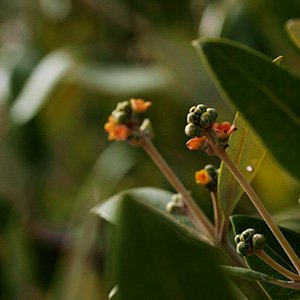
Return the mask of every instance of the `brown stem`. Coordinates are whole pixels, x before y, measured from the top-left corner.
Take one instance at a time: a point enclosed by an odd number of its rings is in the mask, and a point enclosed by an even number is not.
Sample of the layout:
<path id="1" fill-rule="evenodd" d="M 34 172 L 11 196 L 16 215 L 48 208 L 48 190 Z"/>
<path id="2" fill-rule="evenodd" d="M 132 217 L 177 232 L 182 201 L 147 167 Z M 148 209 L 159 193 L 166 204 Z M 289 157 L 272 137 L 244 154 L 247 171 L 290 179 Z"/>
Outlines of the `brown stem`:
<path id="1" fill-rule="evenodd" d="M 236 165 L 231 159 L 225 151 L 221 151 L 216 154 L 221 158 L 231 172 L 242 187 L 256 208 L 271 230 L 294 265 L 298 273 L 300 273 L 300 261 L 298 257 L 291 246 L 286 239 L 273 220 L 271 216 L 260 200 L 255 192 Z"/>
<path id="2" fill-rule="evenodd" d="M 268 255 L 262 250 L 255 252 L 255 255 L 259 257 L 260 258 L 274 269 L 288 278 L 294 281 L 300 281 L 300 276 L 288 270 L 279 264 L 275 261 Z"/>
<path id="3" fill-rule="evenodd" d="M 217 195 L 216 191 L 211 191 L 210 194 L 212 199 L 214 215 L 215 227 L 215 238 L 216 242 L 218 240 L 219 230 L 220 230 L 221 214 L 219 204 L 217 199 Z"/>
<path id="4" fill-rule="evenodd" d="M 273 220 L 271 216 L 251 186 L 247 181 L 239 169 L 236 165 L 228 155 L 224 148 L 220 149 L 216 147 L 214 138 L 209 128 L 205 134 L 213 149 L 216 155 L 224 162 L 227 167 L 231 172 L 239 183 L 249 197 L 252 202 L 277 239 L 295 267 L 298 273 L 300 274 L 300 261 L 298 257 L 291 246 L 286 239 Z"/>
<path id="5" fill-rule="evenodd" d="M 146 138 L 144 140 L 143 147 L 148 154 L 156 164 L 171 184 L 176 191 L 181 194 L 189 210 L 193 217 L 192 219 L 195 223 L 194 225 L 201 231 L 209 238 L 212 239 L 215 234 L 215 230 L 209 219 L 208 219 L 204 213 L 196 203 L 192 196 L 188 192 L 182 183 L 179 179 L 171 169 L 170 167 L 161 155 L 157 150 L 153 144 L 150 139 Z"/>

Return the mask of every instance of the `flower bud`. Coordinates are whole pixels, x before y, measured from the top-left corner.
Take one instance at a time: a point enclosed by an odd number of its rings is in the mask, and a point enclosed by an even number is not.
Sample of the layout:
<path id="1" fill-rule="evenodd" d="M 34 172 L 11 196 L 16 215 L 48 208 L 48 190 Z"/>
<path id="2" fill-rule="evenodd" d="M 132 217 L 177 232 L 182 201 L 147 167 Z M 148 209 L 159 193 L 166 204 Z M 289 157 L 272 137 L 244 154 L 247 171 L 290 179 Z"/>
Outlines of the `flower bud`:
<path id="1" fill-rule="evenodd" d="M 195 113 L 189 113 L 187 116 L 187 123 L 192 123 L 196 124 L 199 123 L 200 117 L 199 119 L 199 115 Z"/>
<path id="2" fill-rule="evenodd" d="M 238 244 L 241 242 L 240 235 L 236 235 L 234 239 L 235 243 Z"/>
<path id="3" fill-rule="evenodd" d="M 129 123 L 130 120 L 128 115 L 123 111 L 114 110 L 112 113 L 112 115 L 116 121 L 118 125 L 119 124 L 125 124 Z"/>
<path id="4" fill-rule="evenodd" d="M 205 112 L 206 112 L 207 109 L 205 105 L 204 104 L 200 104 L 198 105 L 197 106 L 195 112 L 201 114 Z"/>
<path id="5" fill-rule="evenodd" d="M 197 136 L 198 128 L 199 126 L 196 125 L 192 123 L 190 123 L 186 125 L 185 130 L 185 134 L 190 137 Z"/>
<path id="6" fill-rule="evenodd" d="M 246 243 L 242 241 L 243 242 L 239 242 L 236 247 L 236 250 L 238 254 L 242 256 L 246 256 L 248 253 L 250 249 L 250 244 Z"/>
<path id="7" fill-rule="evenodd" d="M 214 123 L 218 115 L 217 111 L 213 108 L 209 108 L 208 107 L 207 112 L 211 114 L 213 118 L 213 121 Z"/>
<path id="8" fill-rule="evenodd" d="M 212 125 L 213 121 L 213 117 L 210 113 L 206 112 L 205 112 L 203 113 L 202 114 L 200 120 L 200 125 L 206 128 L 207 128 Z"/>
<path id="9" fill-rule="evenodd" d="M 124 102 L 119 102 L 117 105 L 116 110 L 118 111 L 122 111 L 126 113 L 130 113 L 131 111 L 131 106 L 129 101 L 122 101 Z"/>
<path id="10" fill-rule="evenodd" d="M 216 170 L 217 171 L 215 167 L 211 164 L 207 165 L 203 168 L 209 173 L 212 174 L 216 174 Z"/>
<path id="11" fill-rule="evenodd" d="M 181 201 L 170 201 L 167 205 L 167 207 L 166 208 L 169 213 L 175 215 L 186 215 L 187 211 L 187 206 Z"/>
<path id="12" fill-rule="evenodd" d="M 254 236 L 252 238 L 253 249 L 256 251 L 260 250 L 265 246 L 266 238 L 261 234 L 254 234 Z"/>
<path id="13" fill-rule="evenodd" d="M 254 229 L 250 228 L 246 230 L 241 233 L 240 237 L 242 241 L 246 242 L 251 241 L 253 236 L 255 235 L 256 231 Z"/>

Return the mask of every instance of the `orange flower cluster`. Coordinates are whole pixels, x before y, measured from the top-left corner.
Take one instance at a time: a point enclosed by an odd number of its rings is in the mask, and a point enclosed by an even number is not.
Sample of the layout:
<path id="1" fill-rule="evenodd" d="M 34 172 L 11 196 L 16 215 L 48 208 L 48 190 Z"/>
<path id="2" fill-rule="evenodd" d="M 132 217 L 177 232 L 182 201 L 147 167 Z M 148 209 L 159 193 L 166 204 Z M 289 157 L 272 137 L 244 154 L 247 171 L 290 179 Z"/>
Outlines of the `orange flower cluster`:
<path id="1" fill-rule="evenodd" d="M 138 129 L 137 126 L 141 124 L 143 120 L 142 114 L 152 105 L 152 102 L 148 101 L 147 102 L 141 99 L 133 99 L 133 98 L 128 101 L 120 102 L 117 107 L 109 117 L 107 122 L 104 126 L 105 131 L 108 133 L 108 140 L 126 141 L 133 135 L 133 131 Z M 136 123 L 138 119 L 138 124 Z M 135 116 L 132 114 L 135 113 Z"/>
<path id="2" fill-rule="evenodd" d="M 123 125 L 118 125 L 118 124 L 113 116 L 109 116 L 108 121 L 104 126 L 105 131 L 109 134 L 108 137 L 109 140 L 114 140 L 114 139 L 118 141 L 118 140 L 125 141 L 129 138 L 131 132 L 129 128 L 127 126 Z"/>
<path id="3" fill-rule="evenodd" d="M 228 122 L 224 122 L 220 124 L 218 123 L 213 123 L 212 128 L 217 136 L 218 138 L 223 139 L 228 139 L 231 134 L 237 129 L 237 127 Z"/>

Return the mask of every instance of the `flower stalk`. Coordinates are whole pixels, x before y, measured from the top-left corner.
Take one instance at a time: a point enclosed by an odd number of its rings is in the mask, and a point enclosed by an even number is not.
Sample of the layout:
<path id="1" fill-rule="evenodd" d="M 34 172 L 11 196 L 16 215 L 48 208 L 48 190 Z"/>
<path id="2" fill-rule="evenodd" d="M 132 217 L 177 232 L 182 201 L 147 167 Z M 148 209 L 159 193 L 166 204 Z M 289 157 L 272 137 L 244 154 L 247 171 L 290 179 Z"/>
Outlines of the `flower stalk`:
<path id="1" fill-rule="evenodd" d="M 286 239 L 273 220 L 271 216 L 251 186 L 247 181 L 239 169 L 226 152 L 225 149 L 220 151 L 216 151 L 216 155 L 221 159 L 232 173 L 236 179 L 242 187 L 260 214 L 267 224 L 274 235 L 277 239 L 297 270 L 298 274 L 300 274 L 300 261 L 298 257 L 291 246 Z"/>
<path id="2" fill-rule="evenodd" d="M 255 252 L 256 257 L 257 256 L 273 268 L 283 275 L 292 280 L 298 282 L 300 281 L 300 276 L 288 270 L 279 264 L 275 261 L 268 255 L 262 250 Z"/>
<path id="3" fill-rule="evenodd" d="M 170 167 L 158 151 L 149 138 L 145 138 L 143 141 L 142 146 L 147 153 L 156 164 L 170 183 L 177 192 L 181 194 L 188 208 L 195 226 L 207 236 L 211 239 L 215 236 L 215 230 L 209 219 L 208 219 L 204 213 L 196 203 L 192 196 L 188 192 L 182 183 L 179 179 L 171 169 Z"/>

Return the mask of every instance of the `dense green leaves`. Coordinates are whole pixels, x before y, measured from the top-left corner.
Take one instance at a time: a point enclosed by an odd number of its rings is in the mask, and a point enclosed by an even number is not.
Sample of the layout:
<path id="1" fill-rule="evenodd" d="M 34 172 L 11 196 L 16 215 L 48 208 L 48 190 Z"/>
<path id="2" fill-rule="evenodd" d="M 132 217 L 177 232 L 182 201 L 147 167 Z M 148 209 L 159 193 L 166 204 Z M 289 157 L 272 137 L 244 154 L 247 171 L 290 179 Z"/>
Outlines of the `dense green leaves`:
<path id="1" fill-rule="evenodd" d="M 228 282 L 224 276 L 214 263 L 214 253 L 213 248 L 198 242 L 191 241 L 166 219 L 152 210 L 136 201 L 127 195 L 125 200 L 122 206 L 119 231 L 116 244 L 117 254 L 116 269 L 119 286 L 119 295 L 121 300 L 143 299 L 148 300 L 183 300 L 208 299 L 212 300 L 217 299 L 230 300 L 234 299 L 228 287 Z"/>
<path id="2" fill-rule="evenodd" d="M 250 183 L 258 170 L 264 156 L 265 156 L 266 150 L 254 134 L 248 123 L 243 119 L 241 115 L 238 115 L 236 119 L 236 125 L 238 129 L 231 137 L 229 143 L 230 146 L 227 151 L 228 154 L 239 168 L 249 183 Z M 218 195 L 221 209 L 226 217 L 230 216 L 244 191 L 237 182 L 232 174 L 222 162 L 221 165 L 218 183 Z"/>
<path id="3" fill-rule="evenodd" d="M 243 115 L 263 141 L 264 143 L 278 161 L 293 175 L 300 178 L 300 161 L 298 144 L 300 139 L 300 107 L 299 103 L 300 95 L 300 78 L 286 68 L 271 63 L 272 59 L 242 45 L 222 39 L 201 39 L 192 43 L 196 46 L 207 65 L 215 81 L 220 89 L 225 95 Z"/>
<path id="4" fill-rule="evenodd" d="M 276 261 L 283 266 L 288 269 L 295 272 L 291 262 L 271 232 L 266 223 L 261 220 L 252 217 L 244 216 L 233 216 L 231 220 L 232 222 L 235 234 L 239 234 L 240 233 L 248 228 L 251 228 L 255 229 L 257 233 L 263 234 L 266 238 L 266 244 L 264 251 Z M 279 287 L 269 283 L 261 283 L 262 286 L 271 299 L 281 300 L 294 299 L 300 299 L 300 291 L 293 290 Z M 286 278 L 273 269 L 254 255 L 245 257 L 247 263 L 250 269 L 260 272 L 278 279 L 286 280 Z M 300 233 L 284 228 L 280 228 L 282 232 L 295 251 L 298 256 L 300 256 Z"/>

